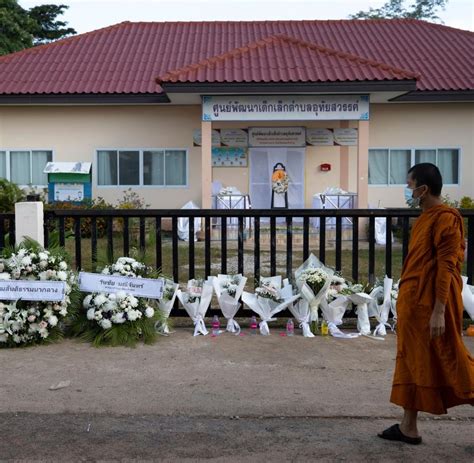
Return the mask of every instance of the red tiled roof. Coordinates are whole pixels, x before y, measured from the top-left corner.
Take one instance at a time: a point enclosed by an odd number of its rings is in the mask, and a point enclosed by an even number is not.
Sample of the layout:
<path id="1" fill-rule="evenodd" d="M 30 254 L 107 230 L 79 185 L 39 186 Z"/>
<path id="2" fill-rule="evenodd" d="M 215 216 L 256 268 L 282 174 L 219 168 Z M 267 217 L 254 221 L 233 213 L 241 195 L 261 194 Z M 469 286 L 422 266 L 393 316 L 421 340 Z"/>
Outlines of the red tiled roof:
<path id="1" fill-rule="evenodd" d="M 321 46 L 283 35 L 278 35 L 262 39 L 244 46 L 167 73 L 161 77 L 156 78 L 158 83 L 197 82 L 274 82 L 330 82 L 415 79 L 417 74 L 340 51 Z"/>
<path id="2" fill-rule="evenodd" d="M 154 79 L 169 72 L 222 54 L 267 37 L 281 34 L 313 44 L 354 55 L 420 74 L 417 84 L 417 90 L 472 90 L 472 57 L 473 33 L 415 20 L 353 20 L 315 21 L 220 22 L 134 23 L 127 22 L 12 54 L 0 58 L 0 94 L 123 94 L 158 93 L 162 91 Z"/>

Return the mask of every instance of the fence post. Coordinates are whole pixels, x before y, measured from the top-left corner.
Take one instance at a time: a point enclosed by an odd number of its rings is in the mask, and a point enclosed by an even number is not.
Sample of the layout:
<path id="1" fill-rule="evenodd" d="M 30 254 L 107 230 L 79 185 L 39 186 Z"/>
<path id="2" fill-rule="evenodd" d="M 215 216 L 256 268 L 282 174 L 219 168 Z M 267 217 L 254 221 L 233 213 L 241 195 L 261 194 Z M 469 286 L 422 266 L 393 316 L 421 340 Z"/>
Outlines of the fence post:
<path id="1" fill-rule="evenodd" d="M 20 202 L 15 204 L 15 235 L 17 244 L 21 243 L 26 238 L 30 238 L 38 242 L 42 246 L 44 246 L 44 226 L 43 203 L 39 201 L 40 202 Z"/>

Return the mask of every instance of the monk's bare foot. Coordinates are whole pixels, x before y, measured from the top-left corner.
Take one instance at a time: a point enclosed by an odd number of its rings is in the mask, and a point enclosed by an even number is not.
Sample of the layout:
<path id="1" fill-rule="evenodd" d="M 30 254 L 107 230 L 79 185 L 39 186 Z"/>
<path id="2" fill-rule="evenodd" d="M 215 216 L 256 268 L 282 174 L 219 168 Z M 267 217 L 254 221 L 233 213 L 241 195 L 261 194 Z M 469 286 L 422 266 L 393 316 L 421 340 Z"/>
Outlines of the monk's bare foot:
<path id="1" fill-rule="evenodd" d="M 412 438 L 416 438 L 420 437 L 420 435 L 417 429 L 418 428 L 413 428 L 407 427 L 403 422 L 398 426 L 400 427 L 400 431 L 406 436 Z"/>

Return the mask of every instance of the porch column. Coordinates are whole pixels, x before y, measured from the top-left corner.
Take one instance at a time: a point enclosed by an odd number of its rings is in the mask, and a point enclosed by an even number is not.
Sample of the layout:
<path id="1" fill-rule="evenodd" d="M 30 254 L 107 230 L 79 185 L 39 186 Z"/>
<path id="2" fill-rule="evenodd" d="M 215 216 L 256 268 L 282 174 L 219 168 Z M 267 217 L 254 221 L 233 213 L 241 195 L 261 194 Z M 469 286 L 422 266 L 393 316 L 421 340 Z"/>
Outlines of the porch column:
<path id="1" fill-rule="evenodd" d="M 349 146 L 341 146 L 340 149 L 340 188 L 346 191 L 350 191 L 349 188 Z M 340 128 L 349 128 L 349 121 L 340 121 Z"/>
<path id="2" fill-rule="evenodd" d="M 358 121 L 358 146 L 357 169 L 357 173 L 358 175 L 357 180 L 358 208 L 365 209 L 368 207 L 368 160 L 369 138 L 369 121 Z"/>
<path id="3" fill-rule="evenodd" d="M 201 209 L 211 209 L 212 201 L 211 202 L 212 186 L 212 121 L 202 121 L 201 126 Z"/>

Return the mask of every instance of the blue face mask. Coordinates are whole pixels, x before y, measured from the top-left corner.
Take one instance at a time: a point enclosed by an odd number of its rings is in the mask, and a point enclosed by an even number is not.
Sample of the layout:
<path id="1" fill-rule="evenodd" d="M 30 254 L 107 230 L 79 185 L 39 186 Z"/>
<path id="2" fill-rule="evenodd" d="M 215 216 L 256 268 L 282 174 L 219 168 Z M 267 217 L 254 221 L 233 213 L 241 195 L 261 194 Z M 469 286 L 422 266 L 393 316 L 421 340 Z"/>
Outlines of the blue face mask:
<path id="1" fill-rule="evenodd" d="M 421 200 L 421 196 L 416 198 L 413 197 L 413 192 L 420 187 L 418 187 L 414 189 L 408 188 L 410 187 L 405 187 L 404 194 L 406 202 L 408 206 L 414 208 L 418 208 L 420 205 Z"/>

